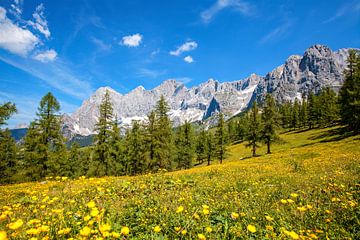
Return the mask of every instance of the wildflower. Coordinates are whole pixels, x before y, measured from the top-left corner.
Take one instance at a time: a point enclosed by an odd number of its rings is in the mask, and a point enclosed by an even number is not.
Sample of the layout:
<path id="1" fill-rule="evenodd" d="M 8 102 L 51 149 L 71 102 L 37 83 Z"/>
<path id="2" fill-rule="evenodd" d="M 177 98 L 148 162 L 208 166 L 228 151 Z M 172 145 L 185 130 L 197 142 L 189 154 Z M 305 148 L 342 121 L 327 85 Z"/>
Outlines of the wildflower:
<path id="1" fill-rule="evenodd" d="M 292 203 L 293 203 L 295 202 L 291 199 L 287 199 L 287 202 L 291 204 Z"/>
<path id="2" fill-rule="evenodd" d="M 239 216 L 239 214 L 234 212 L 231 213 L 231 218 L 234 220 L 238 218 Z"/>
<path id="3" fill-rule="evenodd" d="M 84 218 L 84 222 L 85 220 L 86 222 L 90 220 L 91 218 L 91 216 L 90 215 L 86 215 Z"/>
<path id="4" fill-rule="evenodd" d="M 247 230 L 252 233 L 255 233 L 256 231 L 256 227 L 253 225 L 249 224 L 247 227 Z"/>
<path id="5" fill-rule="evenodd" d="M 92 208 L 91 213 L 90 211 L 90 215 L 93 217 L 95 217 L 99 214 L 99 210 L 96 208 Z"/>
<path id="6" fill-rule="evenodd" d="M 196 219 L 200 219 L 200 216 L 196 213 L 192 216 Z"/>
<path id="7" fill-rule="evenodd" d="M 122 227 L 121 230 L 121 234 L 127 236 L 128 235 L 130 231 L 128 227 L 124 226 L 126 227 Z"/>
<path id="8" fill-rule="evenodd" d="M 198 239 L 201 240 L 206 240 L 206 237 L 202 234 L 198 234 Z"/>
<path id="9" fill-rule="evenodd" d="M 96 205 L 94 201 L 90 201 L 87 205 L 87 207 L 91 208 L 95 208 Z"/>
<path id="10" fill-rule="evenodd" d="M 297 210 L 301 212 L 304 212 L 308 209 L 303 206 L 300 207 L 297 207 Z"/>
<path id="11" fill-rule="evenodd" d="M 181 233 L 182 235 L 186 235 L 187 231 L 186 229 L 182 230 Z"/>
<path id="12" fill-rule="evenodd" d="M 41 230 L 38 228 L 32 228 L 28 230 L 27 229 L 26 234 L 31 235 L 37 235 L 41 233 Z"/>
<path id="13" fill-rule="evenodd" d="M 19 228 L 23 225 L 23 221 L 24 220 L 20 219 L 15 222 L 10 223 L 8 226 L 11 230 L 15 230 Z"/>
<path id="14" fill-rule="evenodd" d="M 7 235 L 8 234 L 4 231 L 0 231 L 0 240 L 8 240 Z"/>
<path id="15" fill-rule="evenodd" d="M 212 228 L 210 227 L 206 227 L 206 232 L 211 233 L 212 232 Z"/>
<path id="16" fill-rule="evenodd" d="M 45 225 L 43 225 L 38 228 L 41 232 L 48 232 L 49 230 L 49 226 Z"/>
<path id="17" fill-rule="evenodd" d="M 267 215 L 266 217 L 265 215 L 266 220 L 271 221 L 275 220 L 271 217 Z"/>
<path id="18" fill-rule="evenodd" d="M 180 231 L 181 228 L 179 227 L 174 227 L 174 229 L 176 232 Z"/>
<path id="19" fill-rule="evenodd" d="M 183 206 L 179 206 L 176 211 L 176 213 L 180 213 L 184 210 Z"/>
<path id="20" fill-rule="evenodd" d="M 71 229 L 72 228 L 64 228 L 66 229 L 62 229 L 57 232 L 59 235 L 67 234 L 70 233 Z"/>
<path id="21" fill-rule="evenodd" d="M 84 237 L 86 237 L 90 235 L 91 233 L 91 229 L 89 227 L 85 226 L 84 228 L 80 230 L 80 235 Z"/>
<path id="22" fill-rule="evenodd" d="M 283 204 L 286 204 L 287 202 L 287 200 L 283 199 L 282 199 L 279 201 Z"/>
<path id="23" fill-rule="evenodd" d="M 272 226 L 268 225 L 266 226 L 266 230 L 270 231 L 274 231 L 274 228 Z"/>
<path id="24" fill-rule="evenodd" d="M 298 197 L 298 194 L 297 193 L 293 193 L 292 192 L 291 197 L 296 198 Z"/>
<path id="25" fill-rule="evenodd" d="M 299 235 L 293 231 L 292 231 L 288 234 L 292 239 L 296 239 L 294 240 L 299 239 Z"/>
<path id="26" fill-rule="evenodd" d="M 102 224 L 104 225 L 100 225 L 99 228 L 100 231 L 103 235 L 107 233 L 106 232 L 110 231 L 111 229 L 111 225 L 109 224 Z"/>
<path id="27" fill-rule="evenodd" d="M 154 232 L 159 233 L 161 231 L 161 227 L 157 225 L 158 226 L 156 226 L 153 228 Z"/>
<path id="28" fill-rule="evenodd" d="M 120 238 L 120 234 L 116 232 L 111 232 L 111 234 L 110 235 L 114 238 Z"/>
<path id="29" fill-rule="evenodd" d="M 305 206 L 309 209 L 312 209 L 313 207 L 313 206 L 308 204 L 308 205 Z"/>

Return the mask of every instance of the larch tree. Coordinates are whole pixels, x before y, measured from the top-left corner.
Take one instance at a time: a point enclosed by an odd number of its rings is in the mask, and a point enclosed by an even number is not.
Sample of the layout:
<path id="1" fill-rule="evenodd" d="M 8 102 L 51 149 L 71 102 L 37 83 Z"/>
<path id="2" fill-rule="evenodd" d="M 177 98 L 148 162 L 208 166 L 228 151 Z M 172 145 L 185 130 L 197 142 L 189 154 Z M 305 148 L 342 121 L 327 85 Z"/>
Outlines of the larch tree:
<path id="1" fill-rule="evenodd" d="M 216 129 L 215 135 L 216 149 L 216 155 L 219 160 L 221 165 L 222 163 L 226 153 L 227 138 L 226 133 L 224 117 L 222 113 L 219 113 L 218 118 L 218 123 Z"/>
<path id="2" fill-rule="evenodd" d="M 259 112 L 256 101 L 254 101 L 253 105 L 249 112 L 247 116 L 248 122 L 248 128 L 245 139 L 246 139 L 248 143 L 246 145 L 247 147 L 251 147 L 253 156 L 256 156 L 256 151 L 259 146 L 259 141 L 260 143 L 261 139 L 262 126 L 260 117 Z"/>
<path id="3" fill-rule="evenodd" d="M 278 119 L 278 115 L 276 110 L 275 101 L 271 94 L 267 94 L 265 98 L 264 106 L 263 109 L 263 113 L 261 114 L 261 118 L 263 123 L 263 127 L 262 129 L 261 136 L 263 140 L 267 146 L 267 153 L 270 154 L 271 152 L 271 143 L 275 141 L 278 137 L 278 135 L 276 131 L 278 127 L 277 121 Z"/>

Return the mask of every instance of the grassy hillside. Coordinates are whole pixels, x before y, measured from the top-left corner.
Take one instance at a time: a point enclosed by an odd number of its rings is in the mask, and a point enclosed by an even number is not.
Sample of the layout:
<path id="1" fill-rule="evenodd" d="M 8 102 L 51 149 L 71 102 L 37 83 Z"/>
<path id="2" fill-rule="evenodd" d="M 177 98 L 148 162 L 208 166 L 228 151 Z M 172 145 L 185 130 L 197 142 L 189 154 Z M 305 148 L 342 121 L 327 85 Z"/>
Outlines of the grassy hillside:
<path id="1" fill-rule="evenodd" d="M 360 209 L 359 204 L 360 184 L 360 136 L 340 136 L 338 127 L 311 131 L 285 133 L 281 136 L 283 141 L 273 147 L 273 155 L 264 155 L 265 149 L 259 149 L 260 157 L 250 158 L 251 152 L 241 143 L 229 147 L 229 155 L 224 164 L 198 167 L 188 170 L 169 173 L 162 173 L 133 177 L 106 178 L 69 180 L 60 178 L 39 183 L 26 183 L 0 187 L 0 238 L 28 239 L 32 237 L 39 239 L 46 237 L 58 239 L 103 239 L 107 238 L 136 239 L 310 239 L 360 239 Z"/>

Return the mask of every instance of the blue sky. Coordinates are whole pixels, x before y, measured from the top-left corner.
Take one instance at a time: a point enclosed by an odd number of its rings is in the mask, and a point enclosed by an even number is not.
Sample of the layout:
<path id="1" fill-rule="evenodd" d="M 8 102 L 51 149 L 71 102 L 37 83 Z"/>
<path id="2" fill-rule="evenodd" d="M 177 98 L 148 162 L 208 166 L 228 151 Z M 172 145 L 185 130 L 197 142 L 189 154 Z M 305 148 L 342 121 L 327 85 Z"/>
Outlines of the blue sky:
<path id="1" fill-rule="evenodd" d="M 19 111 L 9 122 L 10 127 L 23 123 L 27 123 L 34 118 L 37 107 L 41 97 L 51 90 L 61 103 L 62 112 L 72 112 L 100 86 L 109 86 L 123 94 L 140 85 L 150 89 L 158 85 L 165 79 L 175 78 L 190 87 L 205 81 L 211 77 L 223 82 L 241 79 L 253 73 L 263 75 L 284 62 L 290 54 L 301 54 L 310 46 L 318 43 L 327 45 L 334 50 L 349 47 L 360 47 L 360 0 L 288 1 L 248 0 L 156 0 L 152 1 L 140 0 L 123 1 L 111 0 L 81 0 L 41 1 L 31 0 L 0 0 L 0 102 L 12 101 L 17 104 Z"/>

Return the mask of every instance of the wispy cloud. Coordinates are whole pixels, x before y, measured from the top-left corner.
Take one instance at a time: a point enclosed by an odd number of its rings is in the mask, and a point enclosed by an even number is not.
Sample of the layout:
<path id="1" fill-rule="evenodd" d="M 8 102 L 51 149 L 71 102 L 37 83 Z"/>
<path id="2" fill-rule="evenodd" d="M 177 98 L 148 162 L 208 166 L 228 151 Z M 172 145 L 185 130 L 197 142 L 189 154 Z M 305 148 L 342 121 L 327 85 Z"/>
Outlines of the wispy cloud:
<path id="1" fill-rule="evenodd" d="M 179 77 L 175 78 L 176 80 L 184 84 L 186 84 L 192 81 L 192 79 L 188 77 Z"/>
<path id="2" fill-rule="evenodd" d="M 194 50 L 198 47 L 198 44 L 194 41 L 188 41 L 186 42 L 180 46 L 178 46 L 176 50 L 172 51 L 169 52 L 170 55 L 177 56 L 181 55 L 184 52 L 186 52 Z"/>
<path id="3" fill-rule="evenodd" d="M 98 50 L 103 51 L 107 51 L 111 49 L 111 44 L 107 44 L 102 40 L 95 37 L 92 37 L 91 40 L 98 48 Z"/>
<path id="4" fill-rule="evenodd" d="M 270 41 L 273 41 L 277 39 L 281 38 L 287 33 L 289 29 L 292 25 L 292 21 L 290 20 L 286 20 L 286 21 L 272 30 L 263 37 L 259 42 L 260 44 L 264 44 Z"/>
<path id="5" fill-rule="evenodd" d="M 40 61 L 44 63 L 51 62 L 55 60 L 57 56 L 57 52 L 55 50 L 51 49 L 52 50 L 49 50 L 36 54 L 33 58 L 36 60 Z"/>
<path id="6" fill-rule="evenodd" d="M 208 23 L 212 21 L 215 16 L 216 15 L 221 11 L 228 8 L 229 9 L 234 9 L 242 14 L 246 16 L 252 15 L 253 14 L 254 6 L 247 2 L 242 0 L 217 0 L 211 7 L 201 12 L 201 18 L 204 23 Z"/>
<path id="7" fill-rule="evenodd" d="M 357 0 L 343 5 L 338 9 L 334 15 L 322 22 L 324 24 L 330 23 L 350 13 L 359 13 L 360 11 L 360 1 Z"/>
<path id="8" fill-rule="evenodd" d="M 43 34 L 47 39 L 49 38 L 51 34 L 49 29 L 48 27 L 48 23 L 45 17 L 44 10 L 45 12 L 45 8 L 43 4 L 41 4 L 37 6 L 35 11 L 32 16 L 33 16 L 34 19 L 33 20 L 29 20 L 28 23 L 31 26 L 36 30 Z"/>
<path id="9" fill-rule="evenodd" d="M 146 68 L 141 68 L 137 70 L 136 76 L 138 77 L 142 77 L 157 78 L 165 74 L 166 74 L 166 70 L 154 70 Z"/>
<path id="10" fill-rule="evenodd" d="M 22 58 L 14 56 L 0 56 L 0 60 L 21 70 L 43 81 L 52 87 L 58 90 L 71 96 L 79 99 L 83 99 L 87 97 L 91 94 L 93 90 L 90 84 L 86 81 L 82 80 L 73 73 L 69 68 L 67 63 L 62 61 L 59 59 L 55 62 L 44 63 L 30 59 Z"/>
<path id="11" fill-rule="evenodd" d="M 136 34 L 125 36 L 122 39 L 121 44 L 128 47 L 137 47 L 141 44 L 143 37 L 141 34 L 137 33 Z"/>

